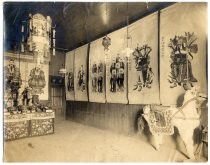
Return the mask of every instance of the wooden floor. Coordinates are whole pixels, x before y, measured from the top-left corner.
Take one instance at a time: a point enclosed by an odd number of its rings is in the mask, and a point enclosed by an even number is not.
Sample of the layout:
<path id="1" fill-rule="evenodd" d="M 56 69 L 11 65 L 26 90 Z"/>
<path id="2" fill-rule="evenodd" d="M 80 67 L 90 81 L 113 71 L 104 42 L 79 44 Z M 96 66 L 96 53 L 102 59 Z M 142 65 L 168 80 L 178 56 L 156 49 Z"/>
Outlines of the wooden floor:
<path id="1" fill-rule="evenodd" d="M 64 120 L 58 117 L 56 120 L 55 134 L 45 136 L 28 138 L 7 142 L 4 143 L 4 162 L 180 162 L 187 159 L 183 154 L 176 149 L 168 148 L 167 145 L 162 145 L 160 151 L 156 151 L 148 142 L 146 138 L 138 135 L 134 136 L 126 136 L 84 125 L 70 121 Z"/>

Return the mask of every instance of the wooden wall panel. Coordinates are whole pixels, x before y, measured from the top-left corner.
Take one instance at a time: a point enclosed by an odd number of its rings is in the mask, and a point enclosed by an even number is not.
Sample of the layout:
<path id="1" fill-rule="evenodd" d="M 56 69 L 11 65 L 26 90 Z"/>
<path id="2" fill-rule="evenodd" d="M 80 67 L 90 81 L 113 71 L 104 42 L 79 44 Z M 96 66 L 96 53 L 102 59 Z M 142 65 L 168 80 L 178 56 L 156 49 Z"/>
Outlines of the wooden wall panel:
<path id="1" fill-rule="evenodd" d="M 62 66 L 63 64 L 65 67 L 65 52 L 60 51 L 56 51 L 56 52 L 55 56 L 51 55 L 51 59 L 49 67 L 49 75 L 55 75 L 53 76 L 59 75 L 58 72 L 59 70 Z"/>
<path id="2" fill-rule="evenodd" d="M 99 128 L 113 131 L 122 134 L 132 134 L 136 132 L 136 122 L 135 124 L 137 114 L 138 112 L 142 107 L 141 105 L 126 105 L 122 104 L 106 103 L 107 104 L 101 103 L 82 102 L 78 101 L 67 101 L 66 110 L 66 118 L 84 124 L 92 126 Z"/>

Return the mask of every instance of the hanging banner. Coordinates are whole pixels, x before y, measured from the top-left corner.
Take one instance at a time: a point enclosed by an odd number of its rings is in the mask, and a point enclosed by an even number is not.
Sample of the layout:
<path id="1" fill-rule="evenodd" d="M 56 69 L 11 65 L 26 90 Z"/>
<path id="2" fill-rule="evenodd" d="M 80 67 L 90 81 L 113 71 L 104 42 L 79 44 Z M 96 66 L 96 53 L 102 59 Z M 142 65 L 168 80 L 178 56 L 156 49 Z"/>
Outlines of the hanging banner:
<path id="1" fill-rule="evenodd" d="M 106 102 L 105 97 L 105 59 L 104 48 L 101 42 L 101 39 L 98 39 L 90 44 L 89 63 L 89 101 L 92 102 L 97 102 L 104 103 Z"/>
<path id="2" fill-rule="evenodd" d="M 34 64 L 26 64 L 25 62 L 25 65 L 28 65 L 28 75 L 26 75 L 26 80 L 28 81 L 28 85 L 32 90 L 32 94 L 39 95 L 39 100 L 48 100 L 48 88 L 49 70 L 49 65 L 45 65 L 43 64 L 38 66 Z M 23 73 L 24 73 L 24 71 L 20 72 Z"/>
<path id="3" fill-rule="evenodd" d="M 5 76 L 10 78 L 11 76 L 9 75 L 13 75 L 14 79 L 16 75 L 20 73 L 20 77 L 21 81 L 20 87 L 18 91 L 18 95 L 19 103 L 22 104 L 23 95 L 25 90 L 29 91 L 31 95 L 37 95 L 39 96 L 39 100 L 48 100 L 48 91 L 49 71 L 49 65 L 48 63 L 42 64 L 37 66 L 33 61 L 33 60 L 25 58 L 21 58 L 19 62 L 19 58 L 10 57 L 12 58 L 7 57 L 4 61 L 4 66 Z"/>
<path id="4" fill-rule="evenodd" d="M 75 52 L 73 51 L 69 51 L 71 52 L 66 53 L 66 61 L 65 59 L 66 65 L 65 64 L 67 72 L 66 75 L 65 80 L 66 96 L 66 100 L 75 100 L 74 84 L 74 54 Z"/>
<path id="5" fill-rule="evenodd" d="M 126 104 L 128 103 L 127 94 L 127 61 L 126 54 L 122 53 L 125 48 L 126 50 L 126 28 L 124 28 L 114 32 L 109 35 L 108 35 L 111 39 L 111 44 L 108 49 L 104 49 L 105 53 L 106 73 L 106 96 L 107 102 L 112 103 L 122 103 Z"/>
<path id="6" fill-rule="evenodd" d="M 132 43 L 132 51 L 129 55 L 128 70 L 128 92 L 129 104 L 159 104 L 160 102 L 159 97 L 158 64 L 158 13 L 153 14 L 148 16 L 134 23 L 129 26 L 129 33 L 131 37 Z"/>
<path id="7" fill-rule="evenodd" d="M 206 56 L 207 52 L 206 48 L 207 42 L 207 3 L 178 3 L 166 9 L 161 11 L 160 20 L 160 85 L 161 103 L 165 105 L 174 105 L 181 104 L 176 101 L 181 97 L 178 97 L 197 83 L 200 87 L 200 91 L 207 94 L 207 74 L 206 72 L 207 68 L 206 64 L 207 58 Z"/>
<path id="8" fill-rule="evenodd" d="M 83 46 L 76 49 L 75 50 L 75 56 L 74 69 L 75 67 L 74 74 L 74 82 L 75 96 L 75 100 L 78 101 L 88 101 L 87 90 L 87 56 L 87 50 L 88 46 L 87 44 Z"/>

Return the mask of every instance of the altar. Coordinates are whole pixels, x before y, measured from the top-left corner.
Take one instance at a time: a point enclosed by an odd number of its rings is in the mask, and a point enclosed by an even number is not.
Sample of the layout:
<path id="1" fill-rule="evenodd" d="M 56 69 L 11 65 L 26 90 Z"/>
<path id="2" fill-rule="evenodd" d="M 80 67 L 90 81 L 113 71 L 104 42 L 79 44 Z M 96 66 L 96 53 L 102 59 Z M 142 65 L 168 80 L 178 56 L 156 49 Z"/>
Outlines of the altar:
<path id="1" fill-rule="evenodd" d="M 44 135 L 53 134 L 54 132 L 54 122 L 55 114 L 54 110 L 48 110 L 48 112 L 38 112 L 22 114 L 4 114 L 4 140 L 7 141 L 14 140 L 27 137 L 39 136 Z"/>

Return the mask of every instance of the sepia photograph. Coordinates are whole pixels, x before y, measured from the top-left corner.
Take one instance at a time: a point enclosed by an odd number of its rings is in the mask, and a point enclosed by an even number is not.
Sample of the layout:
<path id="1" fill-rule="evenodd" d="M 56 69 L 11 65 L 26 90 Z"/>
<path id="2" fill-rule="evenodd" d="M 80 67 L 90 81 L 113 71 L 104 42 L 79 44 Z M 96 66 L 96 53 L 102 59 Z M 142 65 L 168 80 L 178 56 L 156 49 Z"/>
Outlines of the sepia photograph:
<path id="1" fill-rule="evenodd" d="M 3 163 L 145 163 L 208 163 L 208 6 L 208 2 L 130 1 L 20 1 L 2 1 L 3 11 L 3 52 L 2 64 L 3 76 L 2 137 L 3 141 L 2 158 Z"/>

